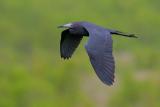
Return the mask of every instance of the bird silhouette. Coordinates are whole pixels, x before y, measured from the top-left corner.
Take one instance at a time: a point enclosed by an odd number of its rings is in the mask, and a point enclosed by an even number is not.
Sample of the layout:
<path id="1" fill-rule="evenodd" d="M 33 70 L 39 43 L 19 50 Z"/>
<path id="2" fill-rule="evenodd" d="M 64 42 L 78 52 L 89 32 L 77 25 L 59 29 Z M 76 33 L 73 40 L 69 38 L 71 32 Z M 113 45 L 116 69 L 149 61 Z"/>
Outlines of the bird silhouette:
<path id="1" fill-rule="evenodd" d="M 103 83 L 107 84 L 108 85 L 112 85 L 114 81 L 115 63 L 114 58 L 112 52 L 112 34 L 124 36 L 129 37 L 138 38 L 133 34 L 128 34 L 115 30 L 107 29 L 89 22 L 83 22 L 75 22 L 62 25 L 57 28 L 67 28 L 61 33 L 60 48 L 60 53 L 62 58 L 67 59 L 71 58 L 71 57 L 78 46 L 83 37 L 84 36 L 85 36 L 89 37 L 88 41 L 85 46 L 85 48 L 87 52 L 92 66 L 97 75 Z"/>

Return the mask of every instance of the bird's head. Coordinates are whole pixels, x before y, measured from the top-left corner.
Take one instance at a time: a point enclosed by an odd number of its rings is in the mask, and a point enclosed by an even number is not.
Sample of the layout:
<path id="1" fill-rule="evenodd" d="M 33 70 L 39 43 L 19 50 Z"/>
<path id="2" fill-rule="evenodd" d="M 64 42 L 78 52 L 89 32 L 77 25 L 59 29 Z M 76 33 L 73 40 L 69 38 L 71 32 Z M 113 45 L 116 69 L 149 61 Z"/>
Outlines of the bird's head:
<path id="1" fill-rule="evenodd" d="M 60 28 L 64 28 L 68 29 L 71 34 L 76 35 L 81 35 L 85 36 L 83 35 L 88 36 L 89 35 L 88 31 L 82 26 L 81 22 L 74 22 L 72 23 L 65 24 L 57 27 Z"/>

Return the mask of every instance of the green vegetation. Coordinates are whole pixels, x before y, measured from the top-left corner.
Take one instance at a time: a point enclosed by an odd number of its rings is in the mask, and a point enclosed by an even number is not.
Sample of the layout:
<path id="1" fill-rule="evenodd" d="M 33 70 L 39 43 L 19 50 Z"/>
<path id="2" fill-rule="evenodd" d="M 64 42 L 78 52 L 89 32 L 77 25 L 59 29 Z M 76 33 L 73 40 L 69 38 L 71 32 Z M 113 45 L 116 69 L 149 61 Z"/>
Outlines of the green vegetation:
<path id="1" fill-rule="evenodd" d="M 159 48 L 160 36 L 159 28 L 160 22 L 159 6 L 160 2 L 159 0 L 110 0 L 81 0 L 77 1 L 73 0 L 0 0 L 0 107 L 106 107 L 160 107 L 160 52 Z M 136 39 L 125 38 L 113 35 L 114 45 L 114 52 L 116 63 L 116 79 L 113 86 L 109 87 L 102 84 L 95 74 L 91 66 L 87 55 L 83 47 L 88 38 L 84 39 L 78 49 L 73 56 L 71 61 L 65 61 L 60 58 L 59 51 L 59 43 L 61 30 L 56 28 L 59 25 L 74 21 L 79 21 L 81 20 L 85 20 L 105 27 L 117 29 L 121 31 L 135 33 L 140 38 Z"/>

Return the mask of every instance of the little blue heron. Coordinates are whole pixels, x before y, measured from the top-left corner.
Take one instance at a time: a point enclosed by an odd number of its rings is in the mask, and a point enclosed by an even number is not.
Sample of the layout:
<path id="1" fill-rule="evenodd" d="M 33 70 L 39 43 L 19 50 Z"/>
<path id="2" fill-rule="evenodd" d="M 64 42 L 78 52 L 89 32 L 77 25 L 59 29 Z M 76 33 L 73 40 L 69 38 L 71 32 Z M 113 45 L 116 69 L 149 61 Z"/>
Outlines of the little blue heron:
<path id="1" fill-rule="evenodd" d="M 74 23 L 69 23 L 58 27 L 61 28 L 66 28 L 61 34 L 60 49 L 60 53 L 62 58 L 67 59 L 71 58 L 71 57 L 75 50 L 78 46 L 83 37 L 84 36 L 85 36 L 89 37 L 88 41 L 85 46 L 85 48 L 87 52 L 91 63 L 93 68 L 98 76 L 102 82 L 108 85 L 112 85 L 114 81 L 115 64 L 113 55 L 112 54 L 112 39 L 111 35 L 113 34 L 118 35 L 137 38 L 134 34 L 128 34 L 115 30 L 107 29 L 88 22 L 72 22 Z"/>

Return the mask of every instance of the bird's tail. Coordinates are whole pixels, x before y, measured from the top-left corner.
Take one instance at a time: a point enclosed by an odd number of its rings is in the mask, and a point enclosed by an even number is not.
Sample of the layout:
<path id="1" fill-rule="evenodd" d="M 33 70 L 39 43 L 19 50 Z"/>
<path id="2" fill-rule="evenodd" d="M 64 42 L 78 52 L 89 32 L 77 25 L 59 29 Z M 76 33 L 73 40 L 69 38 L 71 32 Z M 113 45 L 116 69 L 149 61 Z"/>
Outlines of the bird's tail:
<path id="1" fill-rule="evenodd" d="M 128 37 L 139 38 L 133 34 L 129 34 L 118 31 L 111 31 L 111 34 L 119 35 Z"/>

